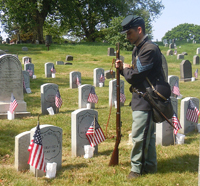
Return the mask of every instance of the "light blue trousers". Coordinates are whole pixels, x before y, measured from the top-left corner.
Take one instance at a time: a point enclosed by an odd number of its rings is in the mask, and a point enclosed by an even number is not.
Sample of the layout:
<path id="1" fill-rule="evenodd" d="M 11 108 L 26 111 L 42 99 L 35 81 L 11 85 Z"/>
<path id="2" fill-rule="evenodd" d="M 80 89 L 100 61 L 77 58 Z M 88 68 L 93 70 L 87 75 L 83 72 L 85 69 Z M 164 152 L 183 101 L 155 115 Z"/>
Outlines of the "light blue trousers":
<path id="1" fill-rule="evenodd" d="M 152 112 L 150 111 L 133 111 L 132 114 L 133 119 L 132 128 L 132 137 L 133 147 L 131 153 L 131 167 L 132 165 L 131 171 L 142 174 L 143 173 L 155 173 L 157 170 L 157 161 L 156 152 L 154 128 L 154 123 L 152 119 Z"/>

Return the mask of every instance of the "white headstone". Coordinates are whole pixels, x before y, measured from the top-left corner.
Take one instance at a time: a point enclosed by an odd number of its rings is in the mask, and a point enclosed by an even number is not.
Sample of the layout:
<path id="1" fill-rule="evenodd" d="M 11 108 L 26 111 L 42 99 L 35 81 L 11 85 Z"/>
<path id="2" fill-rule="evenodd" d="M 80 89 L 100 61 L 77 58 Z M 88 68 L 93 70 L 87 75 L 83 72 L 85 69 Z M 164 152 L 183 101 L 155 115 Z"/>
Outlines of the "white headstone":
<path id="1" fill-rule="evenodd" d="M 197 55 L 200 54 L 200 48 L 197 48 L 196 53 Z"/>
<path id="2" fill-rule="evenodd" d="M 69 81 L 70 85 L 71 90 L 73 88 L 78 88 L 81 84 L 81 73 L 77 71 L 72 71 L 71 73 L 70 71 L 69 79 L 70 83 Z"/>
<path id="3" fill-rule="evenodd" d="M 101 80 L 100 81 L 101 76 L 104 76 L 104 69 L 100 68 L 95 68 L 93 72 L 93 82 L 95 87 L 99 87 L 99 84 Z M 104 82 L 103 85 L 104 87 Z"/>
<path id="4" fill-rule="evenodd" d="M 23 73 L 23 82 L 24 80 L 23 85 L 24 89 L 24 93 L 28 93 L 27 90 L 28 89 L 30 89 L 30 79 L 29 72 L 24 70 L 22 71 Z"/>
<path id="5" fill-rule="evenodd" d="M 52 77 L 52 74 L 51 69 L 54 64 L 55 63 L 48 62 L 46 63 L 45 64 L 45 77 Z"/>
<path id="6" fill-rule="evenodd" d="M 31 63 L 32 61 L 30 57 L 26 56 L 22 58 L 22 64 Z"/>
<path id="7" fill-rule="evenodd" d="M 24 70 L 29 72 L 30 79 L 31 78 L 33 78 L 34 72 L 34 64 L 30 63 L 26 63 L 25 65 L 24 63 Z"/>

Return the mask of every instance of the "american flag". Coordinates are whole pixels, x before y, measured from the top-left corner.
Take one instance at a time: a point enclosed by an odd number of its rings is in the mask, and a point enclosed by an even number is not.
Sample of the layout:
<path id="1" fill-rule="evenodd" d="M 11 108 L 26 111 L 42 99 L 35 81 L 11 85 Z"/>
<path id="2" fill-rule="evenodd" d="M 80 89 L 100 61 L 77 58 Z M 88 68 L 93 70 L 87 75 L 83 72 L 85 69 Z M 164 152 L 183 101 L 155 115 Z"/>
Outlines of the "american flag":
<path id="1" fill-rule="evenodd" d="M 91 87 L 91 88 L 87 101 L 93 103 L 98 103 L 98 98 L 95 92 L 94 87 Z"/>
<path id="2" fill-rule="evenodd" d="M 196 106 L 194 104 L 192 100 L 190 98 L 189 102 L 188 109 L 187 107 L 186 119 L 192 122 L 193 122 L 197 123 L 198 121 L 198 117 L 200 113 Z"/>
<path id="3" fill-rule="evenodd" d="M 29 66 L 27 70 L 29 72 L 29 76 L 32 77 L 33 73 L 33 72 Z"/>
<path id="4" fill-rule="evenodd" d="M 104 83 L 105 79 L 104 75 L 102 73 L 99 80 L 100 83 Z"/>
<path id="5" fill-rule="evenodd" d="M 12 92 L 11 94 L 11 100 L 9 110 L 12 114 L 13 113 L 18 104 Z"/>
<path id="6" fill-rule="evenodd" d="M 26 64 L 30 63 L 29 58 L 25 58 L 25 64 Z"/>
<path id="7" fill-rule="evenodd" d="M 123 88 L 121 86 L 120 93 L 120 102 L 124 103 L 126 100 L 126 99 Z"/>
<path id="8" fill-rule="evenodd" d="M 175 128 L 174 130 L 174 134 L 177 134 L 179 129 L 182 128 L 179 120 L 175 112 L 174 113 L 172 118 L 172 122 Z"/>
<path id="9" fill-rule="evenodd" d="M 197 79 L 198 77 L 198 69 L 196 69 L 196 71 L 194 73 L 195 78 Z"/>
<path id="10" fill-rule="evenodd" d="M 31 141 L 30 145 L 29 146 L 28 151 L 30 152 L 29 157 L 28 164 L 36 168 L 36 169 L 43 170 L 45 173 L 45 161 L 43 148 L 42 143 L 42 139 L 41 137 L 39 123 L 38 124 L 35 131 L 33 138 Z"/>
<path id="11" fill-rule="evenodd" d="M 178 86 L 178 82 L 176 81 L 173 87 L 172 92 L 174 94 L 179 96 L 180 95 L 180 91 Z"/>
<path id="12" fill-rule="evenodd" d="M 94 146 L 102 142 L 106 139 L 104 134 L 97 120 L 96 121 L 96 117 L 91 124 L 91 125 L 86 133 L 86 137 L 87 137 L 89 141 L 91 146 Z M 94 122 L 95 119 L 95 124 Z"/>
<path id="13" fill-rule="evenodd" d="M 51 72 L 54 73 L 56 73 L 56 68 L 55 70 L 54 63 L 51 69 Z"/>
<path id="14" fill-rule="evenodd" d="M 62 104 L 62 101 L 59 90 L 57 90 L 55 98 L 55 104 L 57 108 L 60 108 Z"/>
<path id="15" fill-rule="evenodd" d="M 79 87 L 81 84 L 78 76 L 77 75 L 76 82 L 77 86 Z"/>

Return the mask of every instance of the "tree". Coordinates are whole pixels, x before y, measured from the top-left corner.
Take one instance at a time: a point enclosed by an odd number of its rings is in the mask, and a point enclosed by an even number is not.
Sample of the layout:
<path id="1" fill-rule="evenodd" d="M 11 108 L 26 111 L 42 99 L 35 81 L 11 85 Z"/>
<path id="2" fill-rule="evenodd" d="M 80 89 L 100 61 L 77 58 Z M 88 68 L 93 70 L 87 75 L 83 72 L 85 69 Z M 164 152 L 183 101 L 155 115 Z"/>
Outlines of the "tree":
<path id="1" fill-rule="evenodd" d="M 5 22 L 6 22 L 8 32 L 11 33 L 15 31 L 22 33 L 31 32 L 33 33 L 33 42 L 37 39 L 40 43 L 44 43 L 43 32 L 43 26 L 46 18 L 48 14 L 53 14 L 56 8 L 57 2 L 56 0 L 28 0 L 30 1 L 22 0 L 5 0 L 0 2 L 1 8 L 4 14 L 1 19 Z"/>
<path id="2" fill-rule="evenodd" d="M 185 23 L 183 24 L 181 24 L 171 29 L 173 30 L 169 31 L 168 31 L 162 39 L 172 39 L 176 38 L 178 40 L 182 40 L 193 39 L 200 40 L 200 25 L 197 25 Z"/>

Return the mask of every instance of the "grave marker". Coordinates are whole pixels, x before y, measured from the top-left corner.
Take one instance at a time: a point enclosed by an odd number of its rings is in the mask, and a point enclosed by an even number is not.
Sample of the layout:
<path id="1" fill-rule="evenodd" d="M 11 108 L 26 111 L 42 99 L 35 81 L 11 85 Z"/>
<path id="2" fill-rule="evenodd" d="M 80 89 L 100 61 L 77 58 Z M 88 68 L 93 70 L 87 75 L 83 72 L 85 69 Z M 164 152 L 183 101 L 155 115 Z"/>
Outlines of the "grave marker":
<path id="1" fill-rule="evenodd" d="M 115 56 L 114 49 L 115 48 L 108 48 L 108 56 Z"/>
<path id="2" fill-rule="evenodd" d="M 194 56 L 193 57 L 193 64 L 195 65 L 199 64 L 199 57 L 200 56 L 196 55 Z"/>
<path id="3" fill-rule="evenodd" d="M 183 60 L 180 65 L 180 81 L 185 81 L 183 82 L 190 81 L 191 81 L 192 75 L 192 67 L 190 61 L 186 60 Z"/>
<path id="4" fill-rule="evenodd" d="M 45 77 L 52 77 L 52 74 L 51 69 L 54 64 L 49 62 L 45 63 Z"/>
<path id="5" fill-rule="evenodd" d="M 30 57 L 26 56 L 22 58 L 22 64 L 31 63 L 32 63 L 32 59 Z"/>
<path id="6" fill-rule="evenodd" d="M 70 83 L 69 81 L 70 85 L 70 87 L 71 89 L 76 88 L 78 88 L 81 84 L 81 73 L 77 71 L 72 71 L 71 73 L 70 71 L 69 79 Z"/>
<path id="7" fill-rule="evenodd" d="M 101 75 L 105 76 L 104 75 L 104 69 L 102 68 L 95 68 L 93 71 L 93 83 L 95 87 L 99 87 L 100 79 Z M 104 87 L 104 82 L 103 85 Z"/>
<path id="8" fill-rule="evenodd" d="M 34 72 L 34 64 L 30 63 L 26 63 L 25 65 L 24 63 L 24 70 L 29 72 L 30 79 L 31 78 L 33 78 Z"/>
<path id="9" fill-rule="evenodd" d="M 115 71 L 106 70 L 105 72 L 104 70 L 104 77 L 107 79 L 114 79 L 115 77 Z"/>

